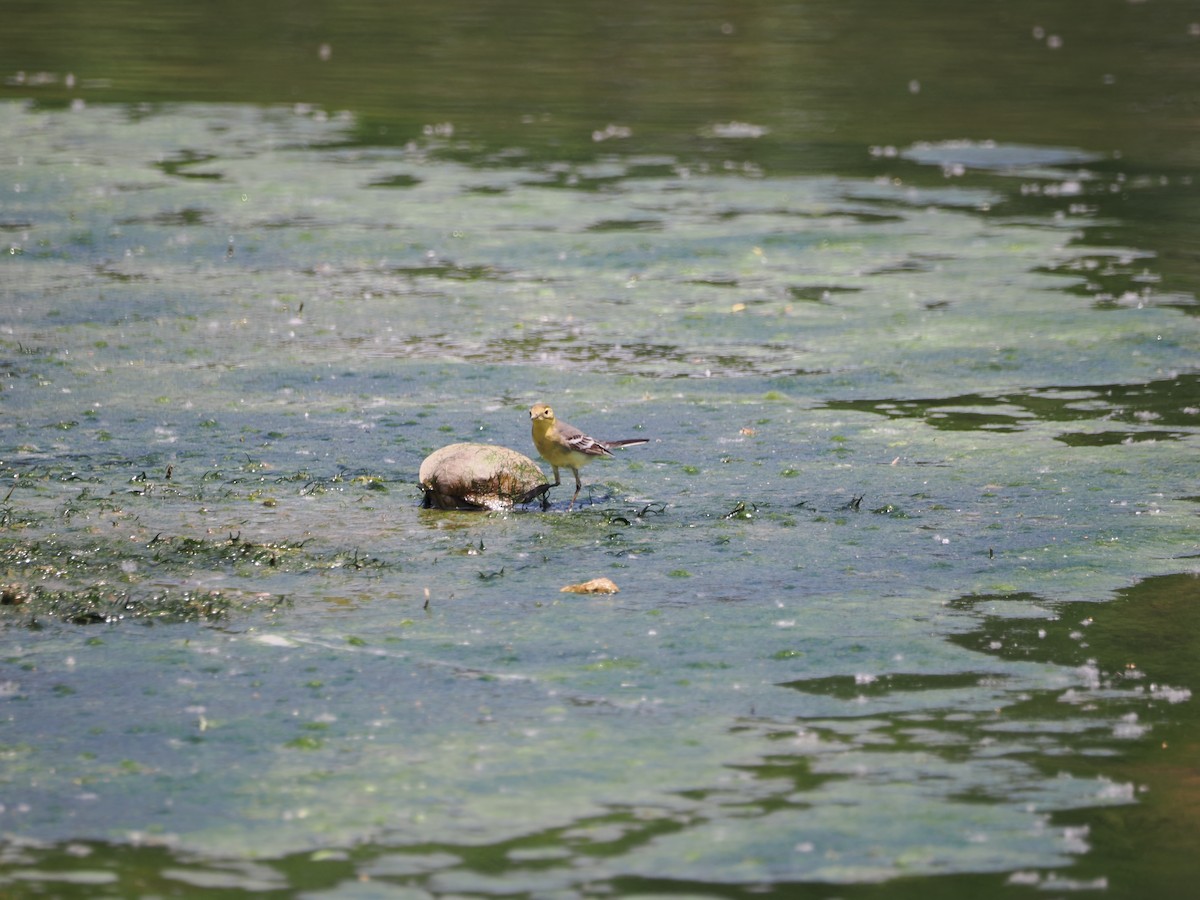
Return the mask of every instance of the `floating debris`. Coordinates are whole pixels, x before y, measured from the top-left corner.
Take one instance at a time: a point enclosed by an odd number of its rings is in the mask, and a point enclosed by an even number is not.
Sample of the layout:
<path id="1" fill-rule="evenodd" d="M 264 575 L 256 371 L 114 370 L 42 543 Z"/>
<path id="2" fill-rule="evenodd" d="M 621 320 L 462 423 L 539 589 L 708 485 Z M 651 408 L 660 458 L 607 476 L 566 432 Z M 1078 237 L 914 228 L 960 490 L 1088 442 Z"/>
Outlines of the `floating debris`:
<path id="1" fill-rule="evenodd" d="M 619 592 L 619 589 L 613 581 L 605 577 L 600 577 L 578 584 L 570 585 L 562 587 L 560 592 L 577 593 L 603 593 L 610 594 Z"/>

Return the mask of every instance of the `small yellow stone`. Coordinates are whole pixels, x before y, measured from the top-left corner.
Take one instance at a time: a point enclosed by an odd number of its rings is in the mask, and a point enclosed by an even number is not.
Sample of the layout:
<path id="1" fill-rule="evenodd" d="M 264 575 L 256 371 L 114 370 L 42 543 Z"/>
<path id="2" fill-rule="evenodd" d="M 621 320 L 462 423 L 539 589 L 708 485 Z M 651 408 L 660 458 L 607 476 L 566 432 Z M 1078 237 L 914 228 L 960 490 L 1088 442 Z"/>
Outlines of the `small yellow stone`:
<path id="1" fill-rule="evenodd" d="M 616 593 L 620 590 L 613 581 L 605 577 L 600 577 L 580 584 L 570 585 L 563 587 L 560 592 L 581 593 Z"/>

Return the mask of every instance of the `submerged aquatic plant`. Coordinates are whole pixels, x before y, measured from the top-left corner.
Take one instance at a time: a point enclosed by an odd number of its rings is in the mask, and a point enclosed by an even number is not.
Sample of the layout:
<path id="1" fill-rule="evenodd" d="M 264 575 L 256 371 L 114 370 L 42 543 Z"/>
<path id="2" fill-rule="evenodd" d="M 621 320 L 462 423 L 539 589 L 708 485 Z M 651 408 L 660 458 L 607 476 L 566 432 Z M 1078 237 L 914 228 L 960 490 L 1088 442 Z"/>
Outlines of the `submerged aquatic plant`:
<path id="1" fill-rule="evenodd" d="M 0 588 L 0 625 L 39 628 L 51 619 L 75 625 L 112 624 L 128 620 L 166 624 L 189 622 L 212 623 L 225 621 L 236 614 L 271 612 L 291 604 L 287 598 L 264 593 L 248 594 L 238 591 L 200 590 L 169 590 L 139 591 L 100 583 L 81 588 L 55 589 L 36 584 L 9 583 Z"/>

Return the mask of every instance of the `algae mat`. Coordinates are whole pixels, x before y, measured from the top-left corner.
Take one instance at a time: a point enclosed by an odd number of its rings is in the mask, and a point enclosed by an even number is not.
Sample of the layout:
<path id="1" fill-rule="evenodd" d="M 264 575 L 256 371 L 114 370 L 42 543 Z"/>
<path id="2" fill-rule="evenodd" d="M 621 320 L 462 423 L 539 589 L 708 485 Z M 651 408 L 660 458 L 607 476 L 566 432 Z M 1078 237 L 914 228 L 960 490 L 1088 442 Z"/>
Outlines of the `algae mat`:
<path id="1" fill-rule="evenodd" d="M 874 884 L 905 876 L 992 874 L 1024 885 L 1080 886 L 1054 872 L 1087 865 L 1091 837 L 1070 811 L 1139 804 L 1153 776 L 1133 777 L 1126 761 L 1148 756 L 1193 718 L 1186 649 L 1123 642 L 1113 619 L 1146 595 L 1185 618 L 1196 572 L 1197 321 L 1193 296 L 1161 286 L 1152 248 L 1100 245 L 1090 198 L 1113 189 L 1112 163 L 1071 149 L 964 143 L 913 147 L 879 158 L 888 178 L 776 177 L 669 157 L 602 156 L 590 164 L 545 164 L 463 148 L 435 130 L 398 149 L 357 144 L 351 115 L 210 105 L 55 110 L 0 106 L 4 151 L 0 456 L 3 589 L 0 761 L 6 884 L 82 891 L 144 887 L 270 891 L 373 883 L 399 892 L 570 895 L 705 885 Z M 479 515 L 421 510 L 415 472 L 428 452 L 455 441 L 489 441 L 531 453 L 525 409 L 540 399 L 599 438 L 646 436 L 651 444 L 587 468 L 581 507 Z M 604 575 L 621 587 L 615 596 L 565 596 L 560 587 Z M 125 869 L 107 864 L 125 851 L 147 854 Z"/>

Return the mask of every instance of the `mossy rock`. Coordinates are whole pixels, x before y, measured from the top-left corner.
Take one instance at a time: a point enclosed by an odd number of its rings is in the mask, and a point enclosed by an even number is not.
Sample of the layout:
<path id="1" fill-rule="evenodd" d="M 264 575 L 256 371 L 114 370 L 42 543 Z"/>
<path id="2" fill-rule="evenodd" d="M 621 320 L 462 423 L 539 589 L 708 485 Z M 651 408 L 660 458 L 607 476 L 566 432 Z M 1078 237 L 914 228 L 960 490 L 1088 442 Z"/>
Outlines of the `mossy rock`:
<path id="1" fill-rule="evenodd" d="M 543 473 L 536 463 L 522 454 L 502 446 L 473 443 L 457 443 L 438 449 L 424 460 L 419 471 L 419 480 L 424 493 L 423 505 L 427 508 L 450 509 L 510 509 L 514 504 L 530 502 L 544 495 L 549 485 Z"/>

